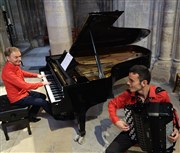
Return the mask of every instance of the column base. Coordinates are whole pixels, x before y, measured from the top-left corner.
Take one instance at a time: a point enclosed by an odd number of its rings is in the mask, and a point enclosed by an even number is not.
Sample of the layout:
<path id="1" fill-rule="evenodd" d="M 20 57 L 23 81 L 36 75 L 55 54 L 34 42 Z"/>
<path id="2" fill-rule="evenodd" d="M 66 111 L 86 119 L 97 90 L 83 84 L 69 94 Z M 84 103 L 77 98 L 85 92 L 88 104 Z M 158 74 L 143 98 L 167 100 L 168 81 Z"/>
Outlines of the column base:
<path id="1" fill-rule="evenodd" d="M 173 61 L 172 66 L 171 73 L 171 77 L 170 81 L 174 84 L 174 82 L 176 78 L 176 74 L 179 73 L 180 73 L 180 62 Z"/>
<path id="2" fill-rule="evenodd" d="M 154 65 L 152 69 L 152 73 L 151 71 L 152 76 L 152 80 L 159 81 L 157 82 L 169 83 L 171 75 L 171 61 L 157 61 Z"/>

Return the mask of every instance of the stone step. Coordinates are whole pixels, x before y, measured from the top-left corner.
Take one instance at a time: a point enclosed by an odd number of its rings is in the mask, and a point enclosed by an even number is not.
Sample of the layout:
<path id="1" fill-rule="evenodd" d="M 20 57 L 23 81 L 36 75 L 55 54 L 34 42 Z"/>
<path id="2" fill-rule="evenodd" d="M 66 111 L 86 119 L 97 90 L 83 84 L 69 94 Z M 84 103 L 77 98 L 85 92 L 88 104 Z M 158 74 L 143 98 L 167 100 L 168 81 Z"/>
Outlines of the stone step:
<path id="1" fill-rule="evenodd" d="M 15 44 L 15 47 L 19 48 L 21 50 L 22 56 L 28 52 L 28 51 L 32 49 L 31 44 L 27 42 L 25 42 L 21 43 Z"/>

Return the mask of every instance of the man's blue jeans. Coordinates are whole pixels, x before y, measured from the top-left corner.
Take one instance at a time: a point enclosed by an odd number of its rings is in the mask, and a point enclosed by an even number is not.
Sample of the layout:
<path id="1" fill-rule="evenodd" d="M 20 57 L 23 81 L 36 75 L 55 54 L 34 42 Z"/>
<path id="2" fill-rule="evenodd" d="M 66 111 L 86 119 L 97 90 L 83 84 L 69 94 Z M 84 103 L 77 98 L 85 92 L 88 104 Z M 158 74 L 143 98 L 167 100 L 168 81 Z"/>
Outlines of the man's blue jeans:
<path id="1" fill-rule="evenodd" d="M 38 113 L 40 108 L 42 107 L 47 113 L 51 115 L 52 114 L 51 109 L 50 103 L 49 102 L 44 99 L 46 99 L 46 95 L 38 92 L 32 91 L 30 91 L 29 94 L 29 96 L 25 97 L 22 99 L 14 103 L 14 105 L 16 105 L 24 107 L 30 106 L 29 115 L 29 117 L 36 117 L 37 113 Z"/>

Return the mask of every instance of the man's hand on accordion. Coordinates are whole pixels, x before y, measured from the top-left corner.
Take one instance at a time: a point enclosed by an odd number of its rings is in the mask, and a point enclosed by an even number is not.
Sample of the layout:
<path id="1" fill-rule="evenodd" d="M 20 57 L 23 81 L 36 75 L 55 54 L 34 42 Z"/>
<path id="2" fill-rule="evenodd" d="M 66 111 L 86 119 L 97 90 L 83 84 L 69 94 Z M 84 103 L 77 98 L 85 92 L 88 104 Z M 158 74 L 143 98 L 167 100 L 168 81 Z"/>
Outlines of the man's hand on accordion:
<path id="1" fill-rule="evenodd" d="M 119 129 L 123 131 L 127 131 L 131 129 L 130 128 L 128 124 L 123 120 L 120 120 L 115 123 L 115 124 Z"/>
<path id="2" fill-rule="evenodd" d="M 174 130 L 170 136 L 168 136 L 169 140 L 173 142 L 176 142 L 178 140 L 179 136 L 179 132 L 176 127 L 175 129 L 174 127 Z"/>

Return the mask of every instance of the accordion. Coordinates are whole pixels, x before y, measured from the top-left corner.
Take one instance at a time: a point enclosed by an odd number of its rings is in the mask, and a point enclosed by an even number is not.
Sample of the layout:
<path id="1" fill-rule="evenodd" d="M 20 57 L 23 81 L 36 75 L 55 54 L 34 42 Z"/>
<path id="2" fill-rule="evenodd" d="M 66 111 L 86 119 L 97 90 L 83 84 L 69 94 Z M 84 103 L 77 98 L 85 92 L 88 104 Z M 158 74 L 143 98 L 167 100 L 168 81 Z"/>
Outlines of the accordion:
<path id="1" fill-rule="evenodd" d="M 139 144 L 139 145 L 143 151 L 163 153 L 164 152 L 169 148 L 173 146 L 173 143 L 168 140 L 167 136 L 172 134 L 173 129 L 173 107 L 171 103 L 157 103 L 149 102 L 147 103 L 137 103 L 132 105 L 128 105 L 124 108 L 125 114 L 125 118 L 130 127 L 129 136 L 130 136 L 132 140 L 137 140 Z"/>

